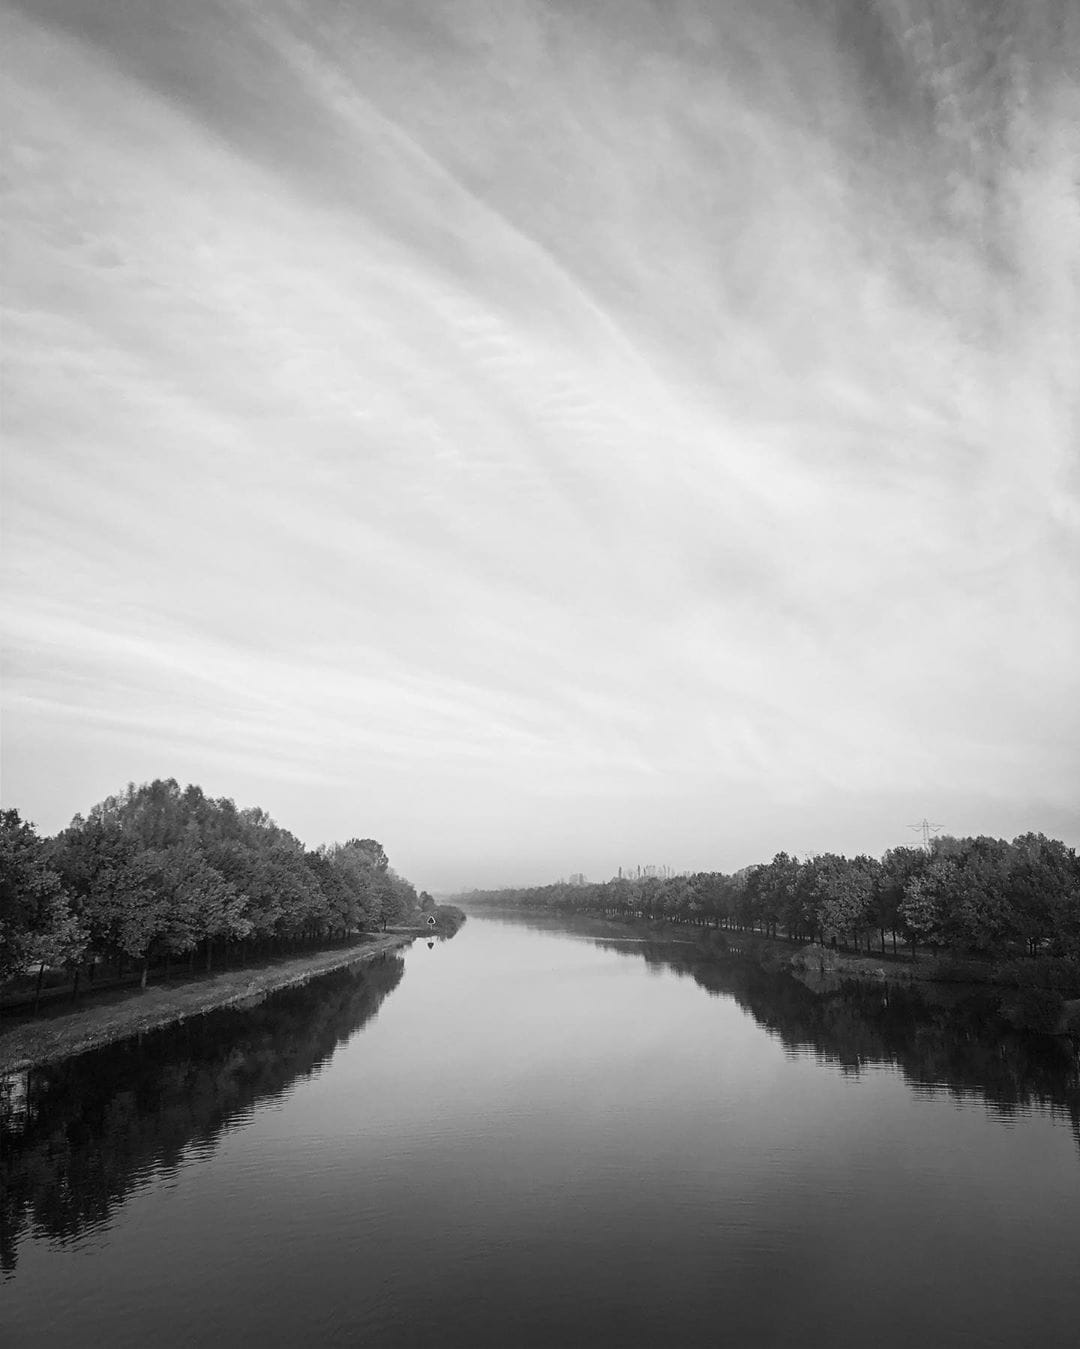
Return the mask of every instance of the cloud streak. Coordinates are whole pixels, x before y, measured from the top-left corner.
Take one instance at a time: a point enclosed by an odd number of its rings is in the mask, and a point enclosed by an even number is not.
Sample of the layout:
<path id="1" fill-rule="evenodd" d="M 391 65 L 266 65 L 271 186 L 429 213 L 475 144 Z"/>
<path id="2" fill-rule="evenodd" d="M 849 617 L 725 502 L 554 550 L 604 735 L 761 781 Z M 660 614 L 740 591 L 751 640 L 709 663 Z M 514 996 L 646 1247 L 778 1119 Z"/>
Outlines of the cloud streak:
<path id="1" fill-rule="evenodd" d="M 220 3 L 73 7 L 41 1 L 4 9 L 8 280 L 4 318 L 5 794 L 50 830 L 127 779 L 170 773 L 268 808 L 311 840 L 374 832 L 404 871 L 428 887 L 612 870 L 621 862 L 734 867 L 781 847 L 885 848 L 926 810 L 957 832 L 1042 828 L 1077 842 L 1080 364 L 1080 98 L 1076 12 L 1066 5 L 882 3 L 679 5 Z"/>

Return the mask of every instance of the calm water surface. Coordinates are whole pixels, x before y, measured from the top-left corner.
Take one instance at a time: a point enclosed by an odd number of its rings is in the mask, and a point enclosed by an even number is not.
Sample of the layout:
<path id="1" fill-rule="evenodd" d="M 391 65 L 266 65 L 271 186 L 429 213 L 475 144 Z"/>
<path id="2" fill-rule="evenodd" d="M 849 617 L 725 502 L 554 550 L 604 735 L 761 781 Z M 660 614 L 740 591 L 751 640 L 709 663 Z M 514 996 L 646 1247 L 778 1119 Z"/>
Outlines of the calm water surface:
<path id="1" fill-rule="evenodd" d="M 849 988 L 824 995 L 737 962 L 704 962 L 693 946 L 597 942 L 582 935 L 473 916 L 455 939 L 278 996 L 245 1013 L 223 1013 L 13 1081 L 5 1138 L 0 1339 L 5 1345 L 738 1346 L 1076 1345 L 1080 1323 L 1080 1104 L 1076 1060 L 1062 1043 L 984 1033 L 986 1009 L 942 991 L 928 1008 L 909 992 Z"/>

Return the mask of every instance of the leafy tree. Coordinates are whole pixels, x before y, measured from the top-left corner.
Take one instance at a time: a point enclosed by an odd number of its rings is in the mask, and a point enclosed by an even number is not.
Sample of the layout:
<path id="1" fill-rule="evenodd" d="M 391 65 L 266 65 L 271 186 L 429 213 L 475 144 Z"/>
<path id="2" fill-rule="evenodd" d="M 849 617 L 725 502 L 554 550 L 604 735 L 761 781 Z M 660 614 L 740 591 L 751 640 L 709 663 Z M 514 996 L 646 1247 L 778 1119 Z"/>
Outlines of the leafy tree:
<path id="1" fill-rule="evenodd" d="M 1060 841 L 1049 839 L 1043 834 L 1028 833 L 1013 840 L 1006 887 L 1017 917 L 1017 931 L 1032 957 L 1045 947 L 1060 955 L 1080 955 L 1080 861 L 1073 850 Z"/>
<path id="2" fill-rule="evenodd" d="M 86 947 L 87 933 L 72 909 L 60 876 L 50 864 L 46 848 L 30 823 L 22 821 L 17 810 L 9 809 L 0 813 L 0 979 L 5 979 L 33 965 L 43 966 L 75 962 Z"/>
<path id="3" fill-rule="evenodd" d="M 170 954 L 181 954 L 194 949 L 202 939 L 206 939 L 208 962 L 214 940 L 234 940 L 249 937 L 254 926 L 248 914 L 250 903 L 248 895 L 207 860 L 193 836 L 183 843 L 164 850 L 161 855 L 157 881 L 167 902 L 167 916 L 160 935 L 161 946 Z"/>
<path id="4" fill-rule="evenodd" d="M 896 934 L 904 925 L 901 909 L 908 882 L 922 872 L 927 860 L 925 849 L 912 847 L 899 847 L 887 851 L 881 862 L 877 883 L 876 902 L 878 922 L 883 931 L 887 928 L 892 932 L 894 952 L 896 944 Z"/>
<path id="5" fill-rule="evenodd" d="M 353 839 L 349 840 L 344 846 L 367 859 L 367 863 L 375 874 L 382 875 L 388 871 L 389 861 L 384 848 L 378 841 L 370 838 L 360 839 Z"/>
<path id="6" fill-rule="evenodd" d="M 933 859 L 920 873 L 909 876 L 899 908 L 900 918 L 914 957 L 919 943 L 925 944 L 936 943 L 940 935 L 942 919 L 942 900 L 955 876 L 955 865 L 943 859 Z"/>
<path id="7" fill-rule="evenodd" d="M 115 819 L 107 814 L 92 814 L 86 822 L 78 821 L 60 836 L 55 853 L 56 862 L 71 893 L 77 898 L 82 918 L 88 928 L 93 948 L 103 954 L 147 961 L 152 948 L 166 932 L 170 916 L 168 898 L 163 892 L 160 876 L 163 855 L 157 850 L 142 849 L 134 838 L 124 833 Z"/>
<path id="8" fill-rule="evenodd" d="M 386 882 L 382 897 L 381 923 L 384 928 L 390 923 L 399 924 L 416 911 L 418 901 L 415 889 L 409 882 L 397 874 L 392 868 L 388 868 L 386 875 Z"/>
<path id="9" fill-rule="evenodd" d="M 947 839 L 936 841 L 929 874 L 936 879 L 940 919 L 940 939 L 943 944 L 957 950 L 976 953 L 1007 952 L 1020 940 L 1020 929 L 1008 897 L 1009 845 L 1003 841 L 981 837 L 966 840 Z M 948 870 L 940 874 L 935 869 L 939 864 Z"/>

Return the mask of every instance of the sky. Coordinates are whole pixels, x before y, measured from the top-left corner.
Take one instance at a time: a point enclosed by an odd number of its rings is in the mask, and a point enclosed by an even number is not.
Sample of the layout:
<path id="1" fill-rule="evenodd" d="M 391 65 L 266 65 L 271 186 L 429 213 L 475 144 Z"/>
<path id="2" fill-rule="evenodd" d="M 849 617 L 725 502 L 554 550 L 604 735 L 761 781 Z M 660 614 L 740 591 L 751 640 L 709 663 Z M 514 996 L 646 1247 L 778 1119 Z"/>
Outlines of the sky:
<path id="1" fill-rule="evenodd" d="M 641 865 L 730 870 L 786 851 L 876 852 L 918 840 L 908 827 L 925 817 L 952 834 L 1043 832 L 1080 845 L 1080 6 L 1070 0 L 174 0 L 0 0 L 3 59 L 3 800 L 50 834 L 126 783 L 170 776 L 267 811 L 308 843 L 377 836 L 400 872 L 429 890 L 528 883 Z"/>

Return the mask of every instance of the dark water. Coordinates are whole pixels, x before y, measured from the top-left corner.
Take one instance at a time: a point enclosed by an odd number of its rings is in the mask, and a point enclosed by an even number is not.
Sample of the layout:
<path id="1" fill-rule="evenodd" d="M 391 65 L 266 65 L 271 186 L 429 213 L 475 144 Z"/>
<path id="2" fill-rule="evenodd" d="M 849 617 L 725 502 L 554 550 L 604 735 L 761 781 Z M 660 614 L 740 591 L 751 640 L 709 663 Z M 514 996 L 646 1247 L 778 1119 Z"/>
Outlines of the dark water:
<path id="1" fill-rule="evenodd" d="M 852 986 L 820 992 L 738 961 L 707 961 L 694 946 L 615 942 L 473 917 L 453 941 L 334 976 L 243 1013 L 223 1013 L 13 1081 L 3 1140 L 3 1230 L 0 1339 L 5 1345 L 872 1346 L 1074 1346 L 1080 1338 L 1080 1089 L 1075 1058 L 1065 1044 L 995 1029 L 988 1000 L 939 989 L 928 1004 L 909 992 Z"/>

